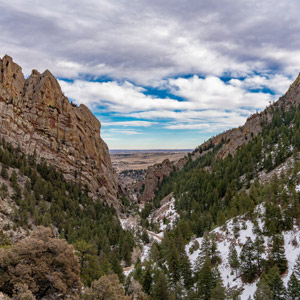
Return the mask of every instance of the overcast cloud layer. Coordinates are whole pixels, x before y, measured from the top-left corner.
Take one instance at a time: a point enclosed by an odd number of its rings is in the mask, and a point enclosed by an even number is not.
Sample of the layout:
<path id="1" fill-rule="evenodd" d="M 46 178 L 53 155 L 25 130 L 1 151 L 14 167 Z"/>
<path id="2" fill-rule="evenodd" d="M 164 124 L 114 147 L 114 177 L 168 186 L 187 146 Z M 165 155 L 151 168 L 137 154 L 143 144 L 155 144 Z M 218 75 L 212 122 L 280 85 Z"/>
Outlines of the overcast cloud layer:
<path id="1" fill-rule="evenodd" d="M 256 1 L 252 0 L 244 1 L 164 0 L 110 1 L 66 1 L 0 0 L 0 55 L 9 54 L 21 65 L 26 76 L 30 75 L 32 67 L 39 70 L 49 69 L 58 78 L 65 94 L 74 102 L 87 104 L 102 122 L 102 134 L 111 148 L 193 148 L 212 135 L 235 126 L 241 125 L 250 114 L 261 109 L 284 93 L 300 70 L 300 30 L 300 1 Z"/>

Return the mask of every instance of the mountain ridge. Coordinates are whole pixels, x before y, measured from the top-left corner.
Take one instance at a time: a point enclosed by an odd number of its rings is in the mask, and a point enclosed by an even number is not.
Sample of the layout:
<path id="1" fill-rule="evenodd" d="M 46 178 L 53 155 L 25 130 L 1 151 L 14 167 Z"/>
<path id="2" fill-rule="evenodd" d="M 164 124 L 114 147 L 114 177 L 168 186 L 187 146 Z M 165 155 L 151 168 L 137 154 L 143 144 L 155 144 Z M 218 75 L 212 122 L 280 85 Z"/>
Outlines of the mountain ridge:
<path id="1" fill-rule="evenodd" d="M 62 92 L 58 82 L 48 69 L 41 74 L 37 70 L 33 70 L 30 76 L 26 80 L 20 66 L 13 62 L 12 58 L 6 55 L 0 61 L 0 136 L 16 147 L 20 147 L 25 154 L 35 154 L 38 160 L 44 159 L 64 173 L 65 178 L 88 186 L 92 196 L 99 197 L 116 208 L 120 207 L 117 199 L 118 181 L 112 166 L 107 145 L 100 136 L 101 123 L 83 103 L 78 107 L 68 101 Z"/>

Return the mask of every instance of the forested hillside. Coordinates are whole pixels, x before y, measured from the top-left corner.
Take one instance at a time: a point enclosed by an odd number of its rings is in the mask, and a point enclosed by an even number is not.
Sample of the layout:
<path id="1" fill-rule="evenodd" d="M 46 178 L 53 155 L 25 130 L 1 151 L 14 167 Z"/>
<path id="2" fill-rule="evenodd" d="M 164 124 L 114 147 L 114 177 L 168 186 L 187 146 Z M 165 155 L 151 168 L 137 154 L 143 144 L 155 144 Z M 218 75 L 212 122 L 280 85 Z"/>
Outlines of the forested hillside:
<path id="1" fill-rule="evenodd" d="M 160 206 L 160 200 L 170 193 L 174 193 L 176 211 L 180 216 L 175 227 L 167 230 L 161 243 L 153 243 L 149 260 L 144 262 L 145 270 L 137 264 L 132 276 L 140 281 L 153 299 L 163 299 L 158 296 L 158 290 L 164 289 L 169 296 L 179 299 L 243 299 L 300 299 L 300 278 L 297 274 L 300 264 L 300 260 L 295 253 L 299 253 L 299 224 L 300 220 L 299 189 L 300 111 L 298 91 L 293 90 L 266 109 L 265 118 L 261 117 L 261 133 L 250 133 L 250 138 L 245 135 L 245 143 L 237 149 L 234 155 L 229 154 L 221 159 L 218 155 L 224 144 L 228 142 L 225 138 L 217 144 L 205 143 L 205 150 L 200 147 L 196 150 L 205 153 L 195 160 L 189 159 L 183 169 L 173 172 L 162 184 L 153 202 L 146 205 L 141 214 L 141 224 L 153 230 L 161 231 L 151 216 L 156 208 Z M 241 234 L 243 239 L 239 240 Z"/>
<path id="2" fill-rule="evenodd" d="M 114 208 L 109 206 L 98 199 L 93 199 L 88 196 L 88 189 L 79 182 L 72 183 L 65 180 L 62 174 L 44 161 L 37 163 L 34 156 L 26 156 L 20 150 L 12 147 L 3 140 L 0 143 L 0 178 L 1 182 L 0 193 L 1 214 L 0 233 L 1 240 L 0 245 L 5 246 L 19 238 L 14 232 L 23 232 L 23 237 L 27 235 L 39 225 L 50 226 L 57 237 L 64 238 L 76 248 L 80 261 L 82 283 L 88 285 L 94 280 L 105 274 L 115 273 L 119 275 L 120 282 L 124 282 L 124 277 L 120 263 L 122 260 L 126 266 L 131 264 L 131 253 L 135 243 L 131 232 L 123 231 Z M 5 212 L 4 207 L 10 205 L 11 209 Z M 0 288 L 3 283 L 0 278 Z"/>

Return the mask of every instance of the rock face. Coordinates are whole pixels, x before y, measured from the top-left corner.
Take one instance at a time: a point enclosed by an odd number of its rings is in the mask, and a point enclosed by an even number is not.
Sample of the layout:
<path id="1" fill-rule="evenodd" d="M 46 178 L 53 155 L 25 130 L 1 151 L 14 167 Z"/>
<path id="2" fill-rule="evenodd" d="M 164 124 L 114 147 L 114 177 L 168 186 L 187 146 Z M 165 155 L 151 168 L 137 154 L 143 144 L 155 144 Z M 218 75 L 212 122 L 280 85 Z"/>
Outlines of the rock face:
<path id="1" fill-rule="evenodd" d="M 165 159 L 162 163 L 156 164 L 147 168 L 147 170 L 145 178 L 143 181 L 138 182 L 137 189 L 139 190 L 139 194 L 138 197 L 141 202 L 147 202 L 153 200 L 155 196 L 155 193 L 163 179 L 165 177 L 169 176 L 174 169 L 172 164 L 169 159 Z"/>
<path id="2" fill-rule="evenodd" d="M 100 137 L 101 124 L 86 106 L 82 105 L 78 107 L 70 103 L 63 94 L 58 82 L 48 70 L 41 74 L 34 69 L 28 80 L 24 78 L 21 67 L 14 63 L 11 57 L 5 56 L 0 61 L 0 138 L 4 137 L 7 142 L 19 147 L 27 154 L 35 154 L 38 160 L 44 159 L 50 164 L 62 171 L 66 179 L 87 184 L 92 196 L 99 196 L 108 203 L 118 207 L 117 193 L 118 187 L 117 177 L 112 167 L 107 145 Z"/>

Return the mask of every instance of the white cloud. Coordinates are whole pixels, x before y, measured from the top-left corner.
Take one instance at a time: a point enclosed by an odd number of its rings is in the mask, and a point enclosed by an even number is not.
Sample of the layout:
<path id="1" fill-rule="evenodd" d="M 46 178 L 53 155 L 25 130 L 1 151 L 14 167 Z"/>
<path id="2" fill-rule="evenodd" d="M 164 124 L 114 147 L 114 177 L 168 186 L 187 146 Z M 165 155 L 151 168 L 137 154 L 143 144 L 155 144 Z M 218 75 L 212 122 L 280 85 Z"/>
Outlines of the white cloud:
<path id="1" fill-rule="evenodd" d="M 253 93 L 248 91 L 249 85 L 254 86 L 254 81 L 250 80 L 244 83 L 239 80 L 235 80 L 225 83 L 217 77 L 211 76 L 203 79 L 196 76 L 189 78 L 170 79 L 162 82 L 163 87 L 170 91 L 174 95 L 182 97 L 185 101 L 180 101 L 176 99 L 164 98 L 160 98 L 145 94 L 146 89 L 128 82 L 120 83 L 114 81 L 104 82 L 92 82 L 77 80 L 73 82 L 69 82 L 60 80 L 61 87 L 65 94 L 79 104 L 82 103 L 87 105 L 95 111 L 98 106 L 103 107 L 109 111 L 122 114 L 155 111 L 160 111 L 160 116 L 166 111 L 166 118 L 170 118 L 173 111 L 185 111 L 214 109 L 215 110 L 231 110 L 249 107 L 253 109 L 260 109 L 265 107 L 270 101 L 275 99 L 278 95 L 274 96 L 270 94 L 261 92 Z M 266 86 L 267 80 L 263 78 Z M 261 82 L 256 86 L 261 87 Z"/>
<path id="2" fill-rule="evenodd" d="M 103 111 L 116 114 L 120 118 L 131 118 L 133 121 L 106 121 L 102 125 L 120 127 L 149 127 L 160 123 L 165 129 L 176 130 L 201 130 L 205 132 L 216 132 L 242 125 L 250 114 L 262 109 L 268 105 L 269 101 L 275 100 L 279 96 L 268 93 L 258 92 L 252 93 L 252 89 L 259 90 L 263 88 L 271 89 L 279 92 L 287 87 L 290 82 L 288 78 L 283 76 L 273 76 L 269 78 L 265 76 L 252 76 L 243 80 L 235 79 L 225 82 L 214 76 L 209 76 L 205 78 L 200 78 L 196 75 L 189 78 L 182 78 L 163 80 L 158 86 L 165 89 L 175 96 L 181 97 L 183 101 L 167 98 L 159 98 L 146 94 L 146 89 L 128 82 L 119 83 L 115 81 L 105 82 L 90 82 L 79 80 L 72 82 L 60 81 L 63 90 L 67 96 L 75 100 L 77 104 L 83 103 L 92 108 L 94 112 Z M 128 130 L 125 134 L 139 134 L 142 132 Z M 114 132 L 125 133 L 125 131 L 118 129 L 113 129 Z"/>
<path id="3" fill-rule="evenodd" d="M 262 72 L 275 70 L 280 73 L 294 77 L 300 69 L 299 49 L 300 43 L 298 36 L 300 25 L 298 14 L 300 7 L 299 1 L 295 0 L 280 2 L 273 0 L 262 2 L 257 0 L 237 2 L 233 0 L 226 1 L 226 5 L 222 2 L 198 0 L 191 0 L 188 5 L 181 0 L 151 1 L 142 0 L 131 2 L 129 6 L 127 1 L 104 0 L 96 1 L 92 0 L 65 2 L 57 0 L 40 2 L 38 6 L 35 0 L 22 1 L 18 0 L 2 0 L 0 4 L 1 18 L 0 22 L 1 30 L 0 42 L 2 51 L 11 55 L 24 67 L 25 73 L 29 74 L 31 68 L 43 69 L 51 69 L 56 76 L 78 78 L 84 73 L 94 77 L 109 76 L 119 80 L 128 80 L 140 84 L 150 84 L 163 78 L 185 74 L 195 74 L 220 76 L 224 74 L 235 76 L 248 75 L 255 71 Z"/>
<path id="4" fill-rule="evenodd" d="M 291 85 L 292 81 L 290 78 L 281 74 L 275 74 L 268 77 L 267 76 L 263 76 L 255 75 L 256 76 L 246 78 L 245 80 L 233 79 L 230 80 L 230 84 L 234 86 L 246 89 L 260 89 L 267 88 L 272 91 L 273 91 L 279 95 L 281 95 L 285 93 L 290 85 Z"/>
<path id="5" fill-rule="evenodd" d="M 111 129 L 109 130 L 108 131 L 108 132 L 121 134 L 130 135 L 138 135 L 142 134 L 142 132 L 134 130 L 129 130 L 115 129 Z"/>
<path id="6" fill-rule="evenodd" d="M 77 104 L 82 103 L 92 108 L 98 106 L 105 106 L 110 111 L 122 113 L 138 111 L 157 110 L 164 109 L 168 110 L 185 109 L 193 109 L 193 104 L 186 101 L 181 102 L 177 100 L 167 98 L 165 99 L 152 97 L 144 94 L 144 88 L 132 84 L 128 82 L 118 83 L 114 81 L 106 82 L 92 82 L 77 80 L 73 83 L 64 81 L 60 81 L 62 89 L 69 98 L 74 99 Z"/>
<path id="7" fill-rule="evenodd" d="M 156 122 L 142 121 L 118 121 L 116 122 L 102 122 L 102 125 L 105 126 L 114 126 L 131 127 L 149 127 L 155 124 L 156 124 Z"/>

